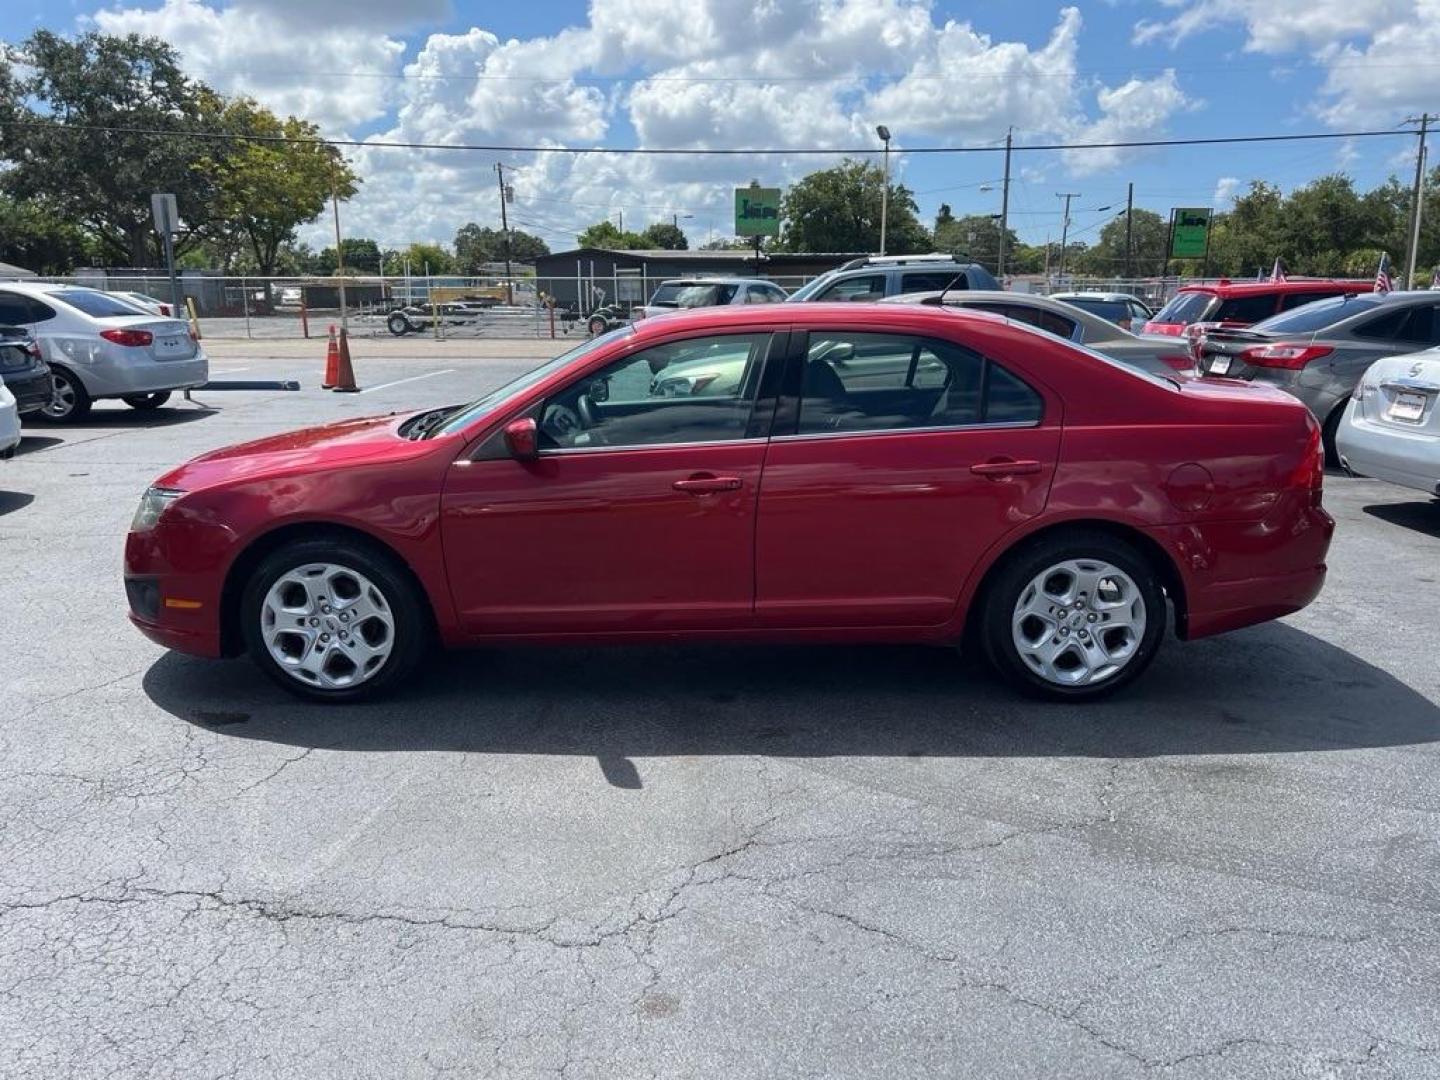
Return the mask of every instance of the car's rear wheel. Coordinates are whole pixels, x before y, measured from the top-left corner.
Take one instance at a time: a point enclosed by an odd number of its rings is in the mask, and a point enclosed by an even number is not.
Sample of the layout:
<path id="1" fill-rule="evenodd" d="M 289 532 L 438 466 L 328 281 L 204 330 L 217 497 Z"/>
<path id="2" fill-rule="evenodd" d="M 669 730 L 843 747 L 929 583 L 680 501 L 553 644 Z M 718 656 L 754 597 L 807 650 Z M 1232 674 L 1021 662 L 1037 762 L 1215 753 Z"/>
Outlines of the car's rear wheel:
<path id="1" fill-rule="evenodd" d="M 88 414 L 93 403 L 84 386 L 74 374 L 63 368 L 51 366 L 52 397 L 41 413 L 46 419 L 59 423 L 77 422 Z"/>
<path id="2" fill-rule="evenodd" d="M 376 696 L 392 690 L 415 671 L 425 653 L 429 636 L 425 608 L 414 583 L 387 555 L 357 541 L 316 539 L 288 544 L 265 558 L 247 582 L 240 606 L 244 637 L 252 659 L 279 685 L 297 695 L 315 701 L 338 702 Z"/>
<path id="3" fill-rule="evenodd" d="M 387 327 L 392 334 L 396 336 L 402 336 L 413 329 L 408 319 L 402 314 L 397 313 L 391 315 L 387 320 Z"/>
<path id="4" fill-rule="evenodd" d="M 1146 557 L 1128 543 L 1102 533 L 1077 532 L 1043 539 L 1023 550 L 1003 565 L 987 590 L 982 617 L 983 640 L 988 658 L 1005 679 L 1035 695 L 1064 700 L 1084 700 L 1109 694 L 1139 676 L 1154 658 L 1166 625 L 1166 603 L 1159 575 Z"/>
<path id="5" fill-rule="evenodd" d="M 1341 401 L 1326 418 L 1322 427 L 1322 440 L 1326 465 L 1333 468 L 1339 467 L 1340 461 L 1338 446 L 1338 431 L 1343 418 L 1348 401 Z"/>
<path id="6" fill-rule="evenodd" d="M 128 406 L 141 411 L 150 411 L 160 408 L 170 399 L 172 393 L 168 391 L 143 394 L 126 395 L 121 398 Z"/>

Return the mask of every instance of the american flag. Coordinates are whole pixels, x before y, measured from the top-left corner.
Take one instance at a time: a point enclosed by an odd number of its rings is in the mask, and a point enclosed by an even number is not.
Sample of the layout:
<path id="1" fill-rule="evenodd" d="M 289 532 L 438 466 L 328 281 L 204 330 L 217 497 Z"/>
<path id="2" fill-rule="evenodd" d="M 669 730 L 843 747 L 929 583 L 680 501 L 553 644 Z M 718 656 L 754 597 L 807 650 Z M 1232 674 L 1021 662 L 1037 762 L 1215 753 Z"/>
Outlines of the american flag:
<path id="1" fill-rule="evenodd" d="M 1393 285 L 1390 272 L 1390 261 L 1387 253 L 1382 253 L 1374 284 L 1373 292 L 1382 294 L 1392 292 Z"/>
<path id="2" fill-rule="evenodd" d="M 1269 281 L 1274 282 L 1285 282 L 1287 278 L 1286 270 L 1282 259 L 1277 257 L 1272 268 Z"/>

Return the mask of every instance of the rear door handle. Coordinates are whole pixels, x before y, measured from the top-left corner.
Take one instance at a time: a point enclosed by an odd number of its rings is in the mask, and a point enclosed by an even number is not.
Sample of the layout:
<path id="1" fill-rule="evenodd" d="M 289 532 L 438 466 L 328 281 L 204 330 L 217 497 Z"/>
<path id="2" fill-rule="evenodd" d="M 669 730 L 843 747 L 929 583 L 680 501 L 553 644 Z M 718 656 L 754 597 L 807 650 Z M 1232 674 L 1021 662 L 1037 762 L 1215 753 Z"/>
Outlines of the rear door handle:
<path id="1" fill-rule="evenodd" d="M 672 486 L 675 490 L 689 494 L 698 495 L 739 490 L 742 486 L 742 481 L 739 477 L 702 474 L 675 481 Z"/>
<path id="2" fill-rule="evenodd" d="M 1000 477 L 1035 474 L 1042 471 L 1042 463 L 1035 460 L 1011 460 L 1007 459 L 989 461 L 972 465 L 970 470 L 973 474 L 990 477 Z"/>

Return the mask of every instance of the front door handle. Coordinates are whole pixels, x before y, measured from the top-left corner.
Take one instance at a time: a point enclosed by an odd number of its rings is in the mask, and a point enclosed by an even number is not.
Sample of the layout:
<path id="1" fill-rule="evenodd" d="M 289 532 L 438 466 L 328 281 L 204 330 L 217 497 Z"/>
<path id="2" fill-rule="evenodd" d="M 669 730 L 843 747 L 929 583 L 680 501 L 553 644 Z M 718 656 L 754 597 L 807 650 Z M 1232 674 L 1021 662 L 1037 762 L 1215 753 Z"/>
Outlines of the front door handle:
<path id="1" fill-rule="evenodd" d="M 729 476 L 716 476 L 709 474 L 698 474 L 685 479 L 675 481 L 672 486 L 675 490 L 689 494 L 698 495 L 739 490 L 742 486 L 742 481 L 739 477 Z"/>
<path id="2" fill-rule="evenodd" d="M 969 469 L 975 475 L 999 478 L 1010 476 L 1035 474 L 1041 472 L 1043 467 L 1041 462 L 1034 460 L 999 459 L 973 465 Z"/>

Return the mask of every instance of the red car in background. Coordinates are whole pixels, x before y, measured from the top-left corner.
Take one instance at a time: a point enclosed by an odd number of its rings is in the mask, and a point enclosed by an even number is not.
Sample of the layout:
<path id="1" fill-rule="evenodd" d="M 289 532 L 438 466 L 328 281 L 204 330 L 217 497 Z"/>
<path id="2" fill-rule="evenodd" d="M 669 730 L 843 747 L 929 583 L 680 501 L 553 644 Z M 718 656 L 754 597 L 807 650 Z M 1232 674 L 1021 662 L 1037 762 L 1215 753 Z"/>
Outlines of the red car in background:
<path id="1" fill-rule="evenodd" d="M 1221 282 L 1183 286 L 1142 329 L 1146 334 L 1184 335 L 1190 326 L 1200 324 L 1230 328 L 1246 327 L 1280 313 L 1317 300 L 1372 291 L 1374 280 L 1306 279 L 1288 279 L 1279 281 Z"/>
<path id="2" fill-rule="evenodd" d="M 1319 429 L 1302 403 L 1270 387 L 1143 374 L 1063 339 L 996 316 L 917 305 L 805 304 L 703 309 L 612 331 L 464 406 L 338 422 L 208 453 L 163 475 L 144 496 L 125 546 L 125 581 L 133 623 L 156 643 L 209 658 L 247 652 L 283 688 L 322 702 L 356 698 L 405 685 L 431 648 L 505 642 L 846 641 L 975 642 L 1004 676 L 1026 690 L 1067 700 L 1095 697 L 1135 679 L 1155 655 L 1172 609 L 1179 637 L 1201 637 L 1289 614 L 1319 593 L 1334 522 L 1322 508 Z"/>

